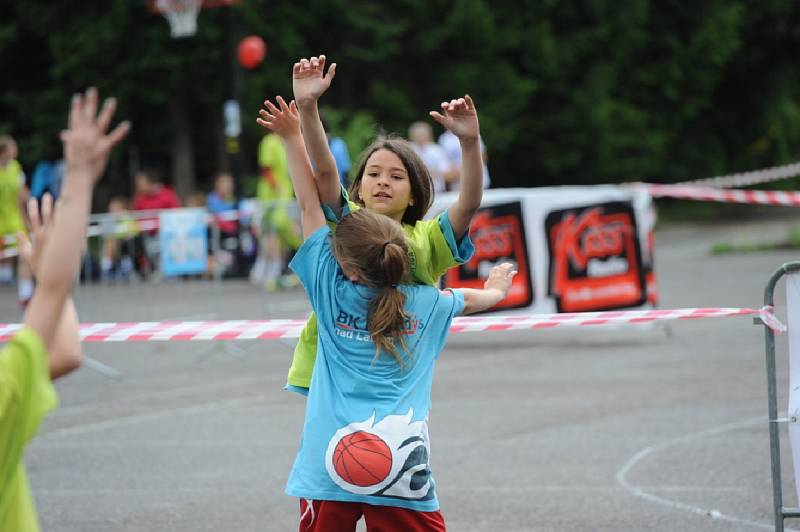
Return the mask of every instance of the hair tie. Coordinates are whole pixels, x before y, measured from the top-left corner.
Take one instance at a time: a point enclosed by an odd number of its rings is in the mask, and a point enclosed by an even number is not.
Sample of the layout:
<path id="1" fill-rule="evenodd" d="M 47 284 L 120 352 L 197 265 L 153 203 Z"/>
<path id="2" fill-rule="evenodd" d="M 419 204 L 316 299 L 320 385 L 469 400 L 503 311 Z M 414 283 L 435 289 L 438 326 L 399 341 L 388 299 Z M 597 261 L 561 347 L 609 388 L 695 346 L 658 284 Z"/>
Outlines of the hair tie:
<path id="1" fill-rule="evenodd" d="M 382 253 L 385 253 L 386 247 L 393 242 L 390 241 L 385 241 L 382 247 Z"/>

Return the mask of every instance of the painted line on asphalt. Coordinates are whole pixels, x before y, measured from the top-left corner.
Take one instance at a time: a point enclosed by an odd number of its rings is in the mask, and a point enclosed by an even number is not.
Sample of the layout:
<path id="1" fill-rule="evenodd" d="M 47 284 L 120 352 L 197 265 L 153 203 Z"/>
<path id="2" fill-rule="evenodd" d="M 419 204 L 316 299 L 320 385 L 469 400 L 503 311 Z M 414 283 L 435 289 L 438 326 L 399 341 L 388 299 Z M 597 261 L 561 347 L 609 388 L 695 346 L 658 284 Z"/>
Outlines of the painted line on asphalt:
<path id="1" fill-rule="evenodd" d="M 738 422 L 726 424 L 672 439 L 653 446 L 646 447 L 637 452 L 616 474 L 616 480 L 623 488 L 635 496 L 657 504 L 703 516 L 711 519 L 746 525 L 766 530 L 774 530 L 774 525 L 750 520 L 722 513 L 715 509 L 709 509 L 684 503 L 655 495 L 649 491 L 657 488 L 651 487 L 637 487 L 627 480 L 627 474 L 646 458 L 670 447 L 695 440 L 751 426 L 760 423 L 767 423 L 764 415 Z M 799 532 L 792 529 L 786 528 L 787 531 Z"/>

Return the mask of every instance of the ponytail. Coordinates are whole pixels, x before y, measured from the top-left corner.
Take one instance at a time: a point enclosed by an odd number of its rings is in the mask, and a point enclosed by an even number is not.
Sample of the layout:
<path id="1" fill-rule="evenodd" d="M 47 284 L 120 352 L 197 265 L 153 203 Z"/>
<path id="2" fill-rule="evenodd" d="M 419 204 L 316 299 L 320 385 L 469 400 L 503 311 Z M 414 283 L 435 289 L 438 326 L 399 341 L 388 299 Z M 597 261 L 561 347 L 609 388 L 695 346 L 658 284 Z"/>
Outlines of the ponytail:
<path id="1" fill-rule="evenodd" d="M 404 310 L 406 296 L 397 287 L 403 278 L 408 264 L 407 254 L 404 243 L 399 243 L 390 240 L 384 243 L 378 259 L 378 266 L 385 276 L 385 283 L 382 290 L 370 303 L 368 317 L 368 327 L 376 348 L 376 357 L 382 351 L 386 351 L 403 367 L 403 360 L 397 349 L 398 345 L 402 351 L 406 351 L 406 346 L 403 338 L 404 326 L 407 316 Z"/>
<path id="2" fill-rule="evenodd" d="M 372 213 L 366 209 L 361 209 L 344 216 L 336 228 L 332 243 L 334 254 L 344 272 L 358 272 L 358 283 L 378 290 L 377 295 L 370 301 L 367 319 L 369 331 L 376 349 L 376 359 L 385 350 L 403 367 L 402 351 L 406 351 L 404 328 L 408 317 L 404 310 L 406 295 L 398 289 L 398 285 L 404 281 L 410 269 L 410 264 L 404 232 L 399 224 L 386 216 Z"/>

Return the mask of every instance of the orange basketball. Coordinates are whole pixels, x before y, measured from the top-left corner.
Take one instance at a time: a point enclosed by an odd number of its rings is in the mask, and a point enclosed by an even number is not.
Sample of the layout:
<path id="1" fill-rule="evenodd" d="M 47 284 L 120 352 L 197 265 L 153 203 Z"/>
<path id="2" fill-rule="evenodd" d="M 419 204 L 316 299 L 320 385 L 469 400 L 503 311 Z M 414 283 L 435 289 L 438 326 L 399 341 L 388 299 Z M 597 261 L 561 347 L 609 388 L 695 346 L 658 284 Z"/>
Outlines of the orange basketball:
<path id="1" fill-rule="evenodd" d="M 386 479 L 392 468 L 392 455 L 389 446 L 377 435 L 363 431 L 359 431 L 345 436 L 338 442 L 333 454 L 333 465 L 338 475 L 344 480 L 350 484 L 363 487 L 374 485 L 379 483 Z"/>
<path id="2" fill-rule="evenodd" d="M 266 54 L 267 48 L 266 44 L 262 38 L 258 36 L 251 35 L 242 39 L 238 46 L 237 53 L 238 62 L 245 68 L 250 69 L 257 67 L 263 60 Z"/>

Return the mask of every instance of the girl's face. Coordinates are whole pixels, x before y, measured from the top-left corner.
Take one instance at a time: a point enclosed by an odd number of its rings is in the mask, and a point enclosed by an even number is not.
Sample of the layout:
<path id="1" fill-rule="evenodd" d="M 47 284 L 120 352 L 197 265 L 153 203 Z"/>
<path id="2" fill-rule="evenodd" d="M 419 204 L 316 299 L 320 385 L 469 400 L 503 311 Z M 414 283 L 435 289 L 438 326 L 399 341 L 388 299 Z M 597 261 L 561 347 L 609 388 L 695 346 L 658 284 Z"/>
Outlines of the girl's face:
<path id="1" fill-rule="evenodd" d="M 400 223 L 406 210 L 412 200 L 411 193 L 411 185 L 408 173 L 399 157 L 391 151 L 386 149 L 378 149 L 368 159 L 360 182 L 359 194 L 366 208 L 373 212 L 385 215 Z"/>

